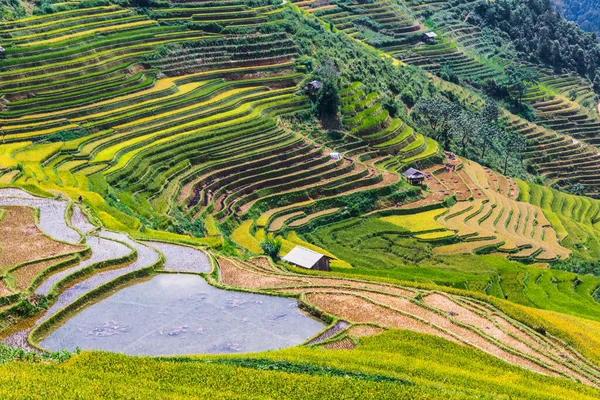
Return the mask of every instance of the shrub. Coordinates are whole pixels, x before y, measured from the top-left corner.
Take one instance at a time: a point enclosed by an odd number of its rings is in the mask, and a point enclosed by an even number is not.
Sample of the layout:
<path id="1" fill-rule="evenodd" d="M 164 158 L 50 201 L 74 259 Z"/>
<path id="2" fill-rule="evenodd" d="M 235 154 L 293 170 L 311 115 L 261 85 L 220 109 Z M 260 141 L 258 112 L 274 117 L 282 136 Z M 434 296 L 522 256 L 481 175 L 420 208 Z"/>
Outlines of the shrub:
<path id="1" fill-rule="evenodd" d="M 281 248 L 282 244 L 280 240 L 276 240 L 271 238 L 266 238 L 259 244 L 264 253 L 269 256 L 274 260 L 279 260 L 279 252 Z"/>

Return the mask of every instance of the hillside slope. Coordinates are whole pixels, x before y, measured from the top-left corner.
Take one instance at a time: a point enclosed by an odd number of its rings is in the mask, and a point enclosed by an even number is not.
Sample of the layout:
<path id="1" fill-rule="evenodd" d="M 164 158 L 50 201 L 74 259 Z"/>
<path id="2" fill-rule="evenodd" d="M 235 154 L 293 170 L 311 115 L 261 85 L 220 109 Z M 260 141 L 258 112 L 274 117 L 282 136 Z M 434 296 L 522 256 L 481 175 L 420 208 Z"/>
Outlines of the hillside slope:
<path id="1" fill-rule="evenodd" d="M 600 33 L 600 2 L 596 0 L 555 0 L 556 5 L 566 18 L 577 23 L 584 31 Z"/>
<path id="2" fill-rule="evenodd" d="M 600 253 L 599 202 L 584 196 L 600 194 L 600 126 L 593 81 L 600 62 L 598 43 L 547 9 L 549 2 L 470 2 L 389 1 L 171 0 L 132 6 L 103 1 L 48 3 L 28 17 L 15 14 L 0 23 L 0 136 L 0 341 L 22 349 L 0 347 L 2 399 L 30 396 L 104 398 L 274 397 L 459 398 L 483 397 L 597 398 L 600 381 L 600 278 L 586 271 L 553 269 L 573 259 L 593 264 Z M 241 356 L 136 357 L 90 352 L 79 354 L 43 352 L 44 341 L 127 286 L 155 279 L 161 273 L 199 280 L 214 290 L 283 297 L 319 321 L 322 331 L 293 348 Z M 171 330 L 160 318 L 178 308 L 176 300 L 136 301 L 151 310 L 154 301 L 169 309 L 154 313 L 152 332 L 164 342 L 210 340 L 203 325 L 190 328 L 186 312 Z M 556 50 L 567 62 L 556 69 L 528 36 L 499 20 L 504 13 L 519 27 L 531 19 L 531 29 L 564 28 L 570 37 L 559 38 Z M 235 319 L 235 329 L 218 321 L 236 339 L 210 347 L 210 352 L 239 352 L 251 315 L 238 316 L 246 303 L 231 296 L 220 311 Z M 299 244 L 331 257 L 331 271 L 307 271 L 276 260 Z M 99 344 L 130 332 L 131 314 L 124 323 L 112 321 L 97 328 L 72 330 Z M 266 315 L 263 308 L 255 338 L 268 331 L 270 324 L 285 323 L 287 312 Z M 411 167 L 424 171 L 424 186 L 411 185 L 402 174 Z M 179 300 L 202 308 L 205 293 Z M 435 40 L 422 36 L 436 31 Z"/>

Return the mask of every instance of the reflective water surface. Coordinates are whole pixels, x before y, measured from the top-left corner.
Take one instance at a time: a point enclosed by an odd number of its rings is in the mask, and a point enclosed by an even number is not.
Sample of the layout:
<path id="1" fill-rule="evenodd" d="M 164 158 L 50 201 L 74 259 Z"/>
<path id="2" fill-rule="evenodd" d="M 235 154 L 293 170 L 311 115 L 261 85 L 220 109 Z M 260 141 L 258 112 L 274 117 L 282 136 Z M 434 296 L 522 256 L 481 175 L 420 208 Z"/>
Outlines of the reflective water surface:
<path id="1" fill-rule="evenodd" d="M 135 355 L 160 355 L 253 352 L 287 347 L 300 344 L 323 329 L 323 324 L 302 313 L 298 308 L 296 300 L 269 296 L 228 291 L 211 287 L 201 276 L 182 274 L 160 274 L 150 280 L 123 289 L 103 300 L 87 308 L 67 321 L 41 342 L 42 347 L 52 350 L 66 349 L 72 351 L 78 347 L 85 350 L 92 349 L 111 351 Z"/>

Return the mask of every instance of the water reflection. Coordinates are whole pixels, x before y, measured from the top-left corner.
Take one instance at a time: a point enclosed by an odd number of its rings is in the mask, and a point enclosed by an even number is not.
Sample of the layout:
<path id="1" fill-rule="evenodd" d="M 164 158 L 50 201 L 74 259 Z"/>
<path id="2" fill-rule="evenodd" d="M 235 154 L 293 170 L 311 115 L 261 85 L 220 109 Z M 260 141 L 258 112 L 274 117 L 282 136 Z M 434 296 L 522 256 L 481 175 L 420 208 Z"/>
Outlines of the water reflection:
<path id="1" fill-rule="evenodd" d="M 298 345 L 321 330 L 324 326 L 319 322 L 301 313 L 297 307 L 296 300 L 276 297 L 220 290 L 209 285 L 200 276 L 179 274 L 161 274 L 148 281 L 125 288 L 104 300 L 85 309 L 49 335 L 40 345 L 51 350 L 82 348 L 112 351 L 135 355 L 161 355 L 250 352 L 274 349 Z"/>

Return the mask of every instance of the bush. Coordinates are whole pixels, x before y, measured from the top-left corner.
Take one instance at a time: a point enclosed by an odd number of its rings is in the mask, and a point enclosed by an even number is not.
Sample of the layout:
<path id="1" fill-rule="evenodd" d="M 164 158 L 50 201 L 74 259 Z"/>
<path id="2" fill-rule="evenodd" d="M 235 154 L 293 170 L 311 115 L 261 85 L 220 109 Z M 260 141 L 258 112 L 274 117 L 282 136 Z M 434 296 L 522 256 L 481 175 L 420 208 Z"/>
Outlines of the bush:
<path id="1" fill-rule="evenodd" d="M 281 241 L 272 239 L 271 238 L 267 238 L 261 242 L 260 246 L 264 253 L 269 256 L 275 261 L 279 259 L 279 252 L 282 246 Z"/>

